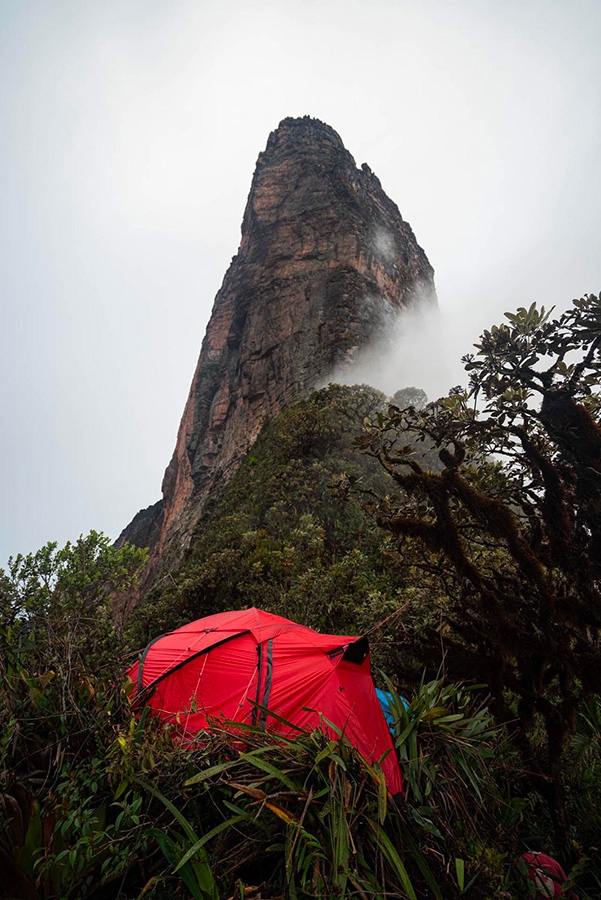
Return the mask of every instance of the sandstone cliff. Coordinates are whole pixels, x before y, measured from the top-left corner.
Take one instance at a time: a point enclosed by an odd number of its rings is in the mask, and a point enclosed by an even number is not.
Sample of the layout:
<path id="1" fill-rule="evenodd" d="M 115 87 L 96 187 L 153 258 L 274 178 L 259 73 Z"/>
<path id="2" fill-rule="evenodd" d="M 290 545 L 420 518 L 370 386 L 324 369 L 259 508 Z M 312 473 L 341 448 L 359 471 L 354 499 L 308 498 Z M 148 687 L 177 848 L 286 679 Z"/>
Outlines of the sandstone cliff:
<path id="1" fill-rule="evenodd" d="M 390 319 L 412 303 L 434 299 L 433 270 L 412 232 L 367 165 L 358 168 L 336 132 L 322 122 L 306 117 L 284 120 L 270 136 L 265 151 L 259 155 L 242 224 L 241 244 L 217 295 L 177 437 L 176 448 L 163 480 L 163 501 L 139 514 L 118 539 L 152 544 L 151 571 L 164 554 L 177 558 L 187 547 L 210 490 L 231 474 L 267 419 L 324 381 L 336 370 L 349 363 L 390 325 Z"/>

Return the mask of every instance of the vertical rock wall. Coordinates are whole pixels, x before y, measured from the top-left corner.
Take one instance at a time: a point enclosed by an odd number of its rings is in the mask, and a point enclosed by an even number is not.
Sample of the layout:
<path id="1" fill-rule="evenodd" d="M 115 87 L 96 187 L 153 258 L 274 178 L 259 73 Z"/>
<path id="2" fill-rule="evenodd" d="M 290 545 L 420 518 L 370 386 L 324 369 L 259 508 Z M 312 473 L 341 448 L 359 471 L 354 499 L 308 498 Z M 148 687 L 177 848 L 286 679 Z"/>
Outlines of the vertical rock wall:
<path id="1" fill-rule="evenodd" d="M 175 558 L 185 550 L 211 488 L 230 475 L 257 436 L 265 420 L 310 391 L 381 335 L 390 320 L 410 304 L 434 298 L 433 271 L 414 234 L 367 165 L 358 168 L 336 132 L 318 119 L 285 119 L 270 136 L 265 151 L 259 156 L 242 224 L 241 245 L 218 291 L 179 430 L 175 450 L 163 480 L 163 502 L 143 514 L 152 548 L 151 571 L 166 551 Z M 140 543 L 142 530 L 139 526 L 135 538 Z M 129 525 L 119 540 L 127 540 Z"/>

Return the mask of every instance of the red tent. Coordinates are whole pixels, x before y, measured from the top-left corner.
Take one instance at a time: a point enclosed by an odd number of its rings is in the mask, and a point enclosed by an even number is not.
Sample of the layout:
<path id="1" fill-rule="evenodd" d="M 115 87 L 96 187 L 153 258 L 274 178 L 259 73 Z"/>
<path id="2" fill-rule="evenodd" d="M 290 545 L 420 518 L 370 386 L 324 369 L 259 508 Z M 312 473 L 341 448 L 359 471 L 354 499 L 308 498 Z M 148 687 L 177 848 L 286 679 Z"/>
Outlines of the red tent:
<path id="1" fill-rule="evenodd" d="M 198 620 L 152 641 L 128 674 L 136 686 L 136 702 L 146 704 L 157 715 L 180 726 L 185 733 L 192 734 L 208 728 L 218 718 L 257 725 L 279 733 L 291 734 L 295 732 L 270 714 L 266 710 L 304 730 L 319 728 L 336 736 L 323 720 L 327 719 L 340 729 L 368 762 L 379 760 L 387 753 L 382 763 L 389 791 L 394 795 L 402 790 L 401 777 L 390 734 L 371 677 L 367 639 L 323 634 L 276 615 L 252 609 L 221 613 Z"/>

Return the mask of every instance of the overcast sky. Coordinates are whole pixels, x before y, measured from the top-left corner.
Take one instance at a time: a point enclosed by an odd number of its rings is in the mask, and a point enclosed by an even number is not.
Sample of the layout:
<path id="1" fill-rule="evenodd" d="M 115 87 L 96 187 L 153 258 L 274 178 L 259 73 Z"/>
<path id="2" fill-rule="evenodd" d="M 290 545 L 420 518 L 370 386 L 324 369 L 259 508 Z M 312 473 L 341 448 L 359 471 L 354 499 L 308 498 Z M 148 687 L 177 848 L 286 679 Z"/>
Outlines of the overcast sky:
<path id="1" fill-rule="evenodd" d="M 138 510 L 157 500 L 216 291 L 238 246 L 242 215 L 257 155 L 282 117 L 310 114 L 334 126 L 359 165 L 367 161 L 410 224 L 435 269 L 447 363 L 433 352 L 428 374 L 408 372 L 406 382 L 427 381 L 430 394 L 461 380 L 459 360 L 484 328 L 500 321 L 504 311 L 536 301 L 564 308 L 574 296 L 601 289 L 601 1 L 592 0 L 252 0 L 0 0 L 0 502 L 0 566 L 10 554 L 35 550 L 47 541 L 73 539 L 95 527 L 114 538 Z"/>

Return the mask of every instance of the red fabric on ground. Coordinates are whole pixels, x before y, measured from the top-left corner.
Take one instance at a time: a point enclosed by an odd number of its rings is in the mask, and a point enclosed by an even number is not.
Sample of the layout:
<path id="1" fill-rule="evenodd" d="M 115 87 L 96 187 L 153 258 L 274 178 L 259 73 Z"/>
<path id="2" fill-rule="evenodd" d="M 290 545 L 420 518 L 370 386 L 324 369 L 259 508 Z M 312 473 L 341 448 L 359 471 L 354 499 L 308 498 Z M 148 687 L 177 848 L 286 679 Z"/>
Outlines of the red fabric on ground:
<path id="1" fill-rule="evenodd" d="M 539 852 L 523 853 L 522 857 L 527 867 L 529 876 L 536 888 L 536 898 L 554 899 L 566 896 L 563 887 L 567 879 L 565 872 L 559 863 L 548 855 Z M 575 894 L 571 893 L 567 895 L 573 900 L 579 900 Z"/>

